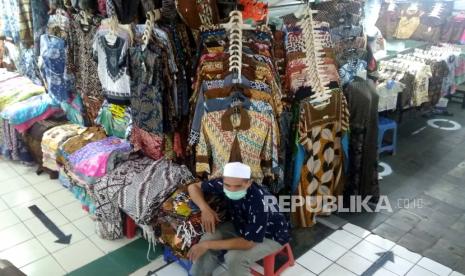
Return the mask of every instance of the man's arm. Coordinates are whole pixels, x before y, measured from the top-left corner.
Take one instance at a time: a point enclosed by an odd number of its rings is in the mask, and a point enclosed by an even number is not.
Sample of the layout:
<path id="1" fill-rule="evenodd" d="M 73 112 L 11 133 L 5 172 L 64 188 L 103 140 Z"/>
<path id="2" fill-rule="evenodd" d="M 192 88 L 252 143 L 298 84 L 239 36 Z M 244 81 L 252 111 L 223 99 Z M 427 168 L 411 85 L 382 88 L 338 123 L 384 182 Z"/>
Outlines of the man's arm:
<path id="1" fill-rule="evenodd" d="M 191 261 L 195 261 L 199 258 L 208 250 L 248 250 L 254 247 L 255 243 L 247 240 L 241 237 L 234 238 L 223 240 L 214 240 L 202 241 L 194 245 L 189 251 L 187 256 Z"/>
<path id="2" fill-rule="evenodd" d="M 211 209 L 211 208 L 205 200 L 203 192 L 201 188 L 201 183 L 197 182 L 188 186 L 188 191 L 191 198 L 194 203 L 198 206 L 201 211 L 201 216 L 202 224 L 207 232 L 214 233 L 215 229 L 216 222 L 219 222 L 219 218 L 215 211 Z"/>
<path id="3" fill-rule="evenodd" d="M 241 237 L 235 237 L 237 238 L 233 238 L 224 240 L 214 240 L 204 241 L 205 245 L 208 249 L 215 250 L 248 250 L 254 247 L 255 243 L 252 241 L 247 240 Z"/>

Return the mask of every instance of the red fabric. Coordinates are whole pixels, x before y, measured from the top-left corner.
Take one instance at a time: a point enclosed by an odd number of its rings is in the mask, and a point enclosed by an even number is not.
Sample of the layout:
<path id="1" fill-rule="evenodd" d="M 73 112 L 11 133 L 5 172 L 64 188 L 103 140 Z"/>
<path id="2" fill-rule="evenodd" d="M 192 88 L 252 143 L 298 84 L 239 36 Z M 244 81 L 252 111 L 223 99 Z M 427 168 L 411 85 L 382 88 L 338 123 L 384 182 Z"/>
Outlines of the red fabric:
<path id="1" fill-rule="evenodd" d="M 255 22 L 263 21 L 266 17 L 268 13 L 268 4 L 261 2 L 260 2 L 253 0 L 241 0 L 240 3 L 244 8 L 242 13 L 243 19 L 244 21 L 249 19 L 254 21 Z"/>
<path id="2" fill-rule="evenodd" d="M 35 123 L 46 119 L 57 113 L 61 112 L 62 110 L 58 108 L 49 108 L 41 115 L 37 117 L 18 125 L 16 125 L 14 126 L 16 130 L 20 133 L 24 133 L 25 132 Z"/>
<path id="3" fill-rule="evenodd" d="M 157 160 L 163 157 L 163 137 L 147 132 L 137 127 L 133 127 L 131 134 L 131 139 L 130 137 L 131 142 L 134 146 L 135 151 L 141 150 L 147 156 L 153 159 Z"/>

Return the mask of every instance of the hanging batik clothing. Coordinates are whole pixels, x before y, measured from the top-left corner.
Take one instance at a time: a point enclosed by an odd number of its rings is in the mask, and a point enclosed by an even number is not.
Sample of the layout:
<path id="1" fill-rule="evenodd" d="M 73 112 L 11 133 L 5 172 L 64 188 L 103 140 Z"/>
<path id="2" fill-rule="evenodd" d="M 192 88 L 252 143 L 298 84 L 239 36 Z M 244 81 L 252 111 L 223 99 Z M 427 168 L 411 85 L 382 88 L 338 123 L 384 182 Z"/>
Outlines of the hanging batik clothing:
<path id="1" fill-rule="evenodd" d="M 134 125 L 148 132 L 158 135 L 163 135 L 163 93 L 164 89 L 163 76 L 163 65 L 161 51 L 156 45 L 149 44 L 143 52 L 140 47 L 130 48 L 130 68 L 132 79 L 131 111 Z"/>
<path id="2" fill-rule="evenodd" d="M 75 70 L 76 88 L 77 93 L 81 96 L 85 108 L 86 120 L 89 125 L 95 125 L 94 121 L 97 117 L 98 111 L 103 102 L 102 87 L 98 75 L 97 65 L 92 58 L 92 43 L 98 27 L 92 21 L 87 25 L 81 25 L 82 16 L 78 15 L 75 15 L 74 20 L 71 20 L 71 36 L 73 47 L 73 61 Z"/>
<path id="3" fill-rule="evenodd" d="M 2 31 L 4 36 L 12 38 L 15 44 L 20 43 L 20 42 L 28 46 L 32 45 L 33 40 L 32 33 L 32 19 L 31 2 L 37 1 L 39 0 L 4 0 L 0 2 L 0 9 L 2 12 Z"/>
<path id="4" fill-rule="evenodd" d="M 210 112 L 203 115 L 201 127 L 200 140 L 197 146 L 196 159 L 196 171 L 198 175 L 208 174 L 209 179 L 218 178 L 222 176 L 223 167 L 226 163 L 235 161 L 244 163 L 251 167 L 251 178 L 258 183 L 262 183 L 264 176 L 272 176 L 273 140 L 273 133 L 277 133 L 277 123 L 270 114 L 247 110 L 240 106 L 236 115 L 233 108 L 221 111 Z"/>
<path id="5" fill-rule="evenodd" d="M 94 200 L 96 209 L 95 214 L 97 218 L 96 225 L 96 231 L 98 236 L 103 239 L 112 240 L 120 238 L 123 236 L 123 224 L 118 202 L 120 193 L 125 186 L 133 184 L 133 180 L 135 176 L 141 173 L 149 166 L 153 163 L 152 159 L 145 157 L 141 158 L 135 154 L 128 160 L 123 162 L 116 168 L 100 179 L 93 187 L 91 195 Z"/>
<path id="6" fill-rule="evenodd" d="M 345 88 L 344 93 L 347 99 L 350 115 L 350 141 L 349 146 L 350 166 L 345 191 L 345 195 L 349 196 L 354 195 L 369 196 L 373 196 L 375 201 L 379 196 L 378 163 L 377 138 L 378 132 L 378 109 L 379 97 L 372 82 L 356 77 L 354 81 Z"/>
<path id="7" fill-rule="evenodd" d="M 93 45 L 93 57 L 98 63 L 98 74 L 103 90 L 103 95 L 108 99 L 113 101 L 126 102 L 130 100 L 131 93 L 130 84 L 130 79 L 128 74 L 127 61 L 127 57 L 128 45 L 127 41 L 120 37 L 117 37 L 113 45 L 109 44 L 104 35 L 100 35 L 95 38 Z"/>
<path id="8" fill-rule="evenodd" d="M 314 108 L 310 102 L 302 102 L 299 126 L 299 142 L 306 150 L 308 158 L 301 170 L 301 182 L 297 190 L 298 196 L 313 197 L 310 203 L 312 208 L 317 208 L 317 196 L 321 197 L 328 196 L 337 196 L 342 194 L 343 188 L 342 176 L 343 172 L 343 152 L 341 142 L 341 138 L 346 130 L 347 131 L 349 123 L 349 115 L 345 98 L 339 90 L 333 91 L 330 103 L 326 106 L 320 109 Z M 298 207 L 297 216 L 299 225 L 303 227 L 308 227 L 314 225 L 317 213 L 309 211 L 306 205 Z"/>
<path id="9" fill-rule="evenodd" d="M 134 219 L 137 224 L 141 224 L 148 225 L 157 218 L 158 213 L 161 211 L 161 204 L 170 197 L 172 193 L 181 187 L 192 183 L 195 179 L 185 165 L 178 165 L 164 158 L 154 162 L 143 171 L 133 177 L 133 184 L 123 187 L 119 197 L 119 206 L 129 215 Z"/>
<path id="10" fill-rule="evenodd" d="M 71 80 L 67 73 L 67 49 L 66 41 L 62 38 L 46 34 L 41 36 L 40 47 L 41 55 L 39 58 L 43 61 L 42 72 L 46 82 L 46 87 L 52 98 L 58 102 L 65 101 L 69 99 L 71 87 Z"/>

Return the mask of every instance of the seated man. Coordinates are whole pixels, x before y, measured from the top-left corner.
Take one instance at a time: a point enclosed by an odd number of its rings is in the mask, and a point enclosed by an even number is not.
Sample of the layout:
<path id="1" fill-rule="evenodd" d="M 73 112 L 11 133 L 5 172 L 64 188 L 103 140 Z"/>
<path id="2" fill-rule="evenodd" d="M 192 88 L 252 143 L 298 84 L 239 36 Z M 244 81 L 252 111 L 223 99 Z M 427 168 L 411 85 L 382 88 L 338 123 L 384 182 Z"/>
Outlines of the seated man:
<path id="1" fill-rule="evenodd" d="M 202 276 L 211 275 L 213 271 L 219 264 L 218 257 L 221 251 L 228 250 L 224 257 L 228 268 L 228 275 L 241 276 L 249 275 L 253 263 L 278 250 L 290 240 L 289 224 L 283 214 L 277 212 L 279 206 L 275 206 L 265 209 L 265 202 L 271 202 L 264 197 L 271 195 L 260 186 L 250 180 L 251 171 L 250 167 L 238 162 L 225 164 L 223 175 L 223 179 L 216 179 L 190 185 L 188 189 L 191 198 L 201 211 L 202 223 L 206 231 L 199 243 L 193 246 L 188 253 L 188 257 L 194 262 L 191 272 L 193 276 Z M 205 201 L 204 193 L 215 194 L 224 197 L 227 202 L 228 210 L 232 222 L 224 222 L 216 228 L 215 226 L 218 221 L 218 216 Z"/>

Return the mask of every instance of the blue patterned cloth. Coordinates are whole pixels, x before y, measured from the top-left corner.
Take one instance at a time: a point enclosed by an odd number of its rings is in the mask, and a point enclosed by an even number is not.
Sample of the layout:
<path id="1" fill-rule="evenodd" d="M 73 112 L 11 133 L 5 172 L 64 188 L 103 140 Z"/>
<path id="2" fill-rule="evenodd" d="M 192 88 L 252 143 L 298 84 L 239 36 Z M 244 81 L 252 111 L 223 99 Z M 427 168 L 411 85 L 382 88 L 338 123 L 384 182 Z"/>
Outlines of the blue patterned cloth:
<path id="1" fill-rule="evenodd" d="M 41 54 L 40 58 L 43 60 L 42 72 L 46 81 L 48 92 L 56 101 L 60 102 L 68 100 L 70 96 L 70 92 L 72 85 L 71 77 L 67 75 L 66 69 L 67 45 L 64 39 L 46 34 L 41 36 L 40 44 Z"/>

